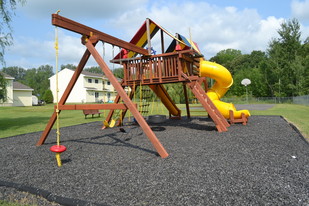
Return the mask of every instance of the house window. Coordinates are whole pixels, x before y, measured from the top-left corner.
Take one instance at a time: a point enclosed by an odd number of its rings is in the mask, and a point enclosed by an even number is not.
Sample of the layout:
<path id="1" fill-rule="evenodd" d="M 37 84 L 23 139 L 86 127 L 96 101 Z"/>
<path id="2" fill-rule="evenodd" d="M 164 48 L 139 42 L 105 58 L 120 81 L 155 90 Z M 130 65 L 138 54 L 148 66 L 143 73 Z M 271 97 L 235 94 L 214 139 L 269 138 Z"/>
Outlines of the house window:
<path id="1" fill-rule="evenodd" d="M 98 84 L 99 82 L 99 80 L 97 79 L 95 79 L 95 83 Z"/>
<path id="2" fill-rule="evenodd" d="M 111 85 L 110 81 L 107 81 L 107 85 Z"/>
<path id="3" fill-rule="evenodd" d="M 98 98 L 99 97 L 99 93 L 97 92 L 95 92 L 95 98 Z"/>
<path id="4" fill-rule="evenodd" d="M 92 83 L 92 79 L 88 79 L 88 83 Z"/>

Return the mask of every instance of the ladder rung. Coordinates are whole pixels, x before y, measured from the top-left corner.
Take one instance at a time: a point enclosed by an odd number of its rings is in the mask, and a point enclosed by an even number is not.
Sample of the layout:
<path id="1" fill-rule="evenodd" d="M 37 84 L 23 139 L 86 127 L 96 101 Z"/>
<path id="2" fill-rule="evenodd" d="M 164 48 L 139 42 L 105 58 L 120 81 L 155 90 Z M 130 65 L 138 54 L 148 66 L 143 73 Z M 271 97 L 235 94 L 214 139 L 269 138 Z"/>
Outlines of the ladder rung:
<path id="1" fill-rule="evenodd" d="M 139 105 L 139 107 L 146 107 L 151 105 L 149 104 L 142 104 L 144 105 Z"/>

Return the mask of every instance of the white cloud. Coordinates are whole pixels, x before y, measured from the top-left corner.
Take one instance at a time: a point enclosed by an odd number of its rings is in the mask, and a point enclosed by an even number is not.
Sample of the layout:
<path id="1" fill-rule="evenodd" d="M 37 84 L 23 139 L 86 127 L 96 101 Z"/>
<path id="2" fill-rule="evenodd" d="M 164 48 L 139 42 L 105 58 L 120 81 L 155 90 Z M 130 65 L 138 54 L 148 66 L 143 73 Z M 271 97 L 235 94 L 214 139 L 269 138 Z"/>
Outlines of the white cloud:
<path id="1" fill-rule="evenodd" d="M 295 17 L 300 20 L 304 21 L 309 22 L 309 0 L 300 1 L 298 0 L 293 0 L 291 4 L 292 14 Z"/>
<path id="2" fill-rule="evenodd" d="M 41 42 L 31 37 L 19 36 L 20 37 L 15 37 L 14 42 L 14 44 L 8 48 L 5 54 L 6 60 L 6 65 L 9 66 L 20 66 L 26 68 L 26 69 L 33 68 L 37 67 L 44 64 L 51 64 L 52 60 L 52 54 L 53 42 L 49 41 L 47 41 Z M 41 60 L 39 64 L 38 66 L 36 63 L 39 60 Z"/>
<path id="3" fill-rule="evenodd" d="M 189 27 L 191 32 L 192 38 L 198 45 L 207 58 L 214 56 L 218 52 L 224 49 L 232 48 L 241 50 L 246 53 L 255 50 L 266 50 L 267 45 L 271 38 L 276 36 L 282 20 L 274 17 L 269 17 L 263 20 L 255 9 L 249 9 L 239 10 L 235 7 L 227 7 L 223 8 L 203 2 L 182 2 L 177 4 L 166 2 L 164 5 L 154 4 L 147 10 L 139 8 L 124 13 L 120 17 L 113 20 L 113 24 L 119 28 L 126 30 L 127 38 L 131 37 L 136 33 L 138 27 L 137 23 L 140 25 L 147 16 L 165 28 L 173 34 L 177 32 L 189 38 Z M 134 19 L 127 19 L 130 15 Z"/>
<path id="4" fill-rule="evenodd" d="M 41 41 L 37 39 L 30 37 L 20 37 L 15 39 L 15 43 L 7 49 L 6 55 L 11 57 L 6 60 L 6 65 L 10 66 L 14 65 L 23 65 L 24 69 L 36 68 L 42 65 L 48 64 L 55 68 L 55 61 L 56 57 L 55 50 L 55 41 L 53 40 Z M 59 62 L 59 69 L 62 64 L 71 64 L 78 65 L 78 64 L 86 49 L 86 47 L 81 44 L 81 38 L 70 35 L 70 33 L 59 30 L 58 44 L 59 46 L 59 54 L 58 58 Z M 108 45 L 105 45 L 105 60 L 109 61 L 112 57 L 112 47 Z M 97 64 L 93 58 L 91 57 L 87 63 L 86 67 L 93 66 L 97 66 Z M 103 57 L 103 51 L 102 44 L 98 44 L 96 47 Z M 114 53 L 119 52 L 119 51 L 116 47 Z M 41 62 L 39 63 L 33 63 L 35 62 Z"/>

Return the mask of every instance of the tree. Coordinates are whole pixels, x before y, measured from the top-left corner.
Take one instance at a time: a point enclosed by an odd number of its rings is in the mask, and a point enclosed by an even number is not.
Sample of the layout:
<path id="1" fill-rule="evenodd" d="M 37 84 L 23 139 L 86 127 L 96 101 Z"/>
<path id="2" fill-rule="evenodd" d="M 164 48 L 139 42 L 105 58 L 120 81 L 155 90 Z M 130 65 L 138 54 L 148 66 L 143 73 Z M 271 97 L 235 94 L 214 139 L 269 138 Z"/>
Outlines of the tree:
<path id="1" fill-rule="evenodd" d="M 167 92 L 175 103 L 185 103 L 185 97 L 184 93 L 183 84 L 181 83 L 174 83 L 170 84 L 164 84 L 164 86 Z M 191 91 L 192 90 L 187 89 L 187 92 L 189 101 L 193 99 L 193 95 Z"/>
<path id="2" fill-rule="evenodd" d="M 304 70 L 304 75 L 302 76 L 305 80 L 304 87 L 302 92 L 304 93 L 302 94 L 308 95 L 309 93 L 309 37 L 307 37 L 302 46 L 300 54 L 302 63 L 302 65 L 305 71 Z"/>
<path id="3" fill-rule="evenodd" d="M 263 78 L 263 74 L 262 74 L 260 69 L 258 68 L 251 68 L 247 69 L 243 69 L 238 71 L 233 77 L 234 82 L 231 88 L 230 92 L 234 95 L 241 96 L 245 95 L 246 90 L 245 86 L 241 85 L 241 81 L 246 78 L 250 79 L 251 83 L 248 87 L 248 89 L 252 95 L 253 96 L 259 97 L 268 96 L 267 92 L 268 92 L 267 88 L 267 84 L 265 84 L 265 80 Z"/>
<path id="4" fill-rule="evenodd" d="M 75 65 L 71 64 L 67 64 L 65 65 L 61 65 L 61 70 L 65 69 L 65 68 L 69 69 L 74 70 L 77 68 Z"/>
<path id="5" fill-rule="evenodd" d="M 13 66 L 11 67 L 5 67 L 1 70 L 5 73 L 15 78 L 14 81 L 20 81 L 25 79 L 26 71 L 27 70 L 21 67 Z"/>
<path id="6" fill-rule="evenodd" d="M 267 65 L 268 59 L 266 53 L 261 51 L 253 51 L 249 54 L 242 54 L 237 50 L 230 49 L 228 50 L 222 50 L 214 57 L 211 59 L 218 59 L 224 63 L 225 62 L 224 66 L 229 65 L 233 72 L 233 77 L 234 83 L 231 88 L 227 94 L 229 96 L 235 95 L 240 96 L 245 95 L 245 87 L 241 86 L 241 81 L 245 78 L 249 78 L 252 83 L 250 86 L 250 91 L 253 96 L 267 96 L 271 95 L 271 91 L 267 85 L 267 78 L 264 77 L 265 73 L 263 71 L 268 68 Z"/>
<path id="7" fill-rule="evenodd" d="M 26 72 L 26 70 L 20 67 L 4 67 L 1 71 L 15 78 L 14 81 L 18 81 L 23 80 Z M 6 82 L 4 76 L 3 76 L 0 71 L 0 100 L 4 102 L 5 100 L 6 102 Z"/>
<path id="8" fill-rule="evenodd" d="M 86 71 L 98 74 L 103 74 L 103 73 L 102 69 L 98 66 L 94 66 L 92 67 L 83 69 Z"/>
<path id="9" fill-rule="evenodd" d="M 300 60 L 297 56 L 301 55 L 301 49 L 302 49 L 300 37 L 301 37 L 300 26 L 299 22 L 295 19 L 293 19 L 288 21 L 281 24 L 281 28 L 278 30 L 279 38 L 274 39 L 270 42 L 269 47 L 267 51 L 272 65 L 273 67 L 272 71 L 278 78 L 271 83 L 274 85 L 275 93 L 278 96 L 293 96 L 298 95 L 298 91 L 302 90 L 302 88 L 297 89 L 297 76 L 304 75 L 303 69 L 296 62 Z"/>
<path id="10" fill-rule="evenodd" d="M 7 82 L 3 74 L 2 75 L 0 71 L 0 102 L 5 102 L 7 98 L 7 92 L 6 88 Z"/>
<path id="11" fill-rule="evenodd" d="M 225 67 L 233 74 L 235 69 L 234 68 L 232 63 L 235 58 L 240 57 L 242 55 L 240 50 L 232 49 L 225 49 L 227 50 L 223 50 L 217 53 L 216 56 L 212 57 L 210 60 L 222 65 Z"/>
<path id="12" fill-rule="evenodd" d="M 51 90 L 49 89 L 44 92 L 43 100 L 47 103 L 53 103 L 53 95 Z"/>
<path id="13" fill-rule="evenodd" d="M 0 63 L 4 64 L 4 58 L 5 48 L 8 46 L 12 45 L 12 36 L 11 34 L 12 30 L 10 24 L 12 20 L 12 16 L 14 13 L 15 7 L 16 9 L 17 2 L 20 2 L 22 4 L 26 1 L 24 0 L 0 0 Z M 6 81 L 3 75 L 3 74 L 0 73 L 0 100 L 5 101 L 6 99 Z"/>
<path id="14" fill-rule="evenodd" d="M 118 78 L 123 79 L 124 75 L 124 73 L 123 68 L 117 68 L 113 70 L 113 72 L 114 76 Z"/>
<path id="15" fill-rule="evenodd" d="M 12 43 L 12 29 L 10 24 L 11 24 L 12 19 L 12 15 L 14 15 L 14 11 L 16 8 L 18 2 L 22 4 L 26 3 L 25 2 L 25 0 L 4 0 L 6 1 L 1 0 L 0 3 L 0 62 L 4 63 L 4 52 L 6 47 L 11 45 Z"/>
<path id="16" fill-rule="evenodd" d="M 45 92 L 49 87 L 49 80 L 48 78 L 52 76 L 54 74 L 53 71 L 53 67 L 49 65 L 43 65 L 36 69 L 35 68 L 31 69 L 28 69 L 25 76 L 25 80 L 21 82 L 29 86 L 34 89 L 33 93 L 41 98 L 42 98 Z"/>

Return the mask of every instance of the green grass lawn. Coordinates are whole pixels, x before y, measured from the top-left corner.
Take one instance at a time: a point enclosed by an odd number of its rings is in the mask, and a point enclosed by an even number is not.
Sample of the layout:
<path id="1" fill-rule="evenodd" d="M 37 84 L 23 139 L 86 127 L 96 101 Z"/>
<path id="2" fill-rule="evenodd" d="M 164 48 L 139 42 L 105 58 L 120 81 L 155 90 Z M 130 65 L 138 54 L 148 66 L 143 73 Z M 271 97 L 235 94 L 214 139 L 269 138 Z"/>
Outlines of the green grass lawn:
<path id="1" fill-rule="evenodd" d="M 53 111 L 54 105 L 47 105 L 45 106 L 21 107 L 0 107 L 0 138 L 18 135 L 32 132 L 43 131 Z M 262 111 L 250 111 L 252 115 L 280 115 L 286 118 L 290 122 L 297 126 L 302 133 L 307 138 L 309 138 L 309 107 L 300 105 L 288 104 L 279 104 L 268 110 Z M 62 111 L 60 115 L 60 126 L 62 127 L 85 123 L 96 121 L 102 121 L 105 119 L 103 113 L 98 119 L 97 117 L 93 118 L 89 117 L 86 120 L 81 110 L 72 110 L 70 111 Z M 155 103 L 154 105 L 149 107 L 150 114 L 168 114 L 167 110 L 160 104 Z M 191 105 L 191 116 L 204 116 L 208 114 L 205 111 L 200 109 L 194 109 L 201 106 L 197 104 L 198 105 Z M 182 115 L 186 115 L 185 109 L 185 105 L 179 104 L 178 106 L 183 110 Z M 108 111 L 104 114 L 107 115 Z"/>
<path id="2" fill-rule="evenodd" d="M 0 107 L 0 138 L 18 135 L 32 132 L 43 131 L 45 128 L 54 110 L 54 105 L 52 104 L 43 106 L 21 107 Z M 101 110 L 102 113 L 99 118 L 97 114 L 93 119 L 89 114 L 86 120 L 83 113 L 81 110 L 63 110 L 60 114 L 60 127 L 70 126 L 85 123 L 97 121 L 101 121 L 105 120 L 105 115 L 106 117 L 108 113 L 107 109 L 106 111 Z M 168 111 L 162 106 L 157 106 L 162 104 L 153 103 L 155 105 L 149 107 L 150 114 L 168 114 Z M 119 110 L 115 112 L 116 116 L 119 114 Z M 128 113 L 127 116 L 133 116 Z"/>
<path id="3" fill-rule="evenodd" d="M 21 134 L 39 131 L 43 131 L 49 119 L 53 112 L 54 105 L 48 105 L 44 106 L 22 107 L 0 107 L 0 138 L 4 137 L 13 136 Z M 78 110 L 66 111 L 65 110 L 60 113 L 60 123 L 61 127 L 69 126 L 79 124 L 85 123 L 93 121 L 99 121 L 103 120 L 102 114 L 100 118 L 92 118 L 88 116 L 85 120 L 82 110 Z"/>

